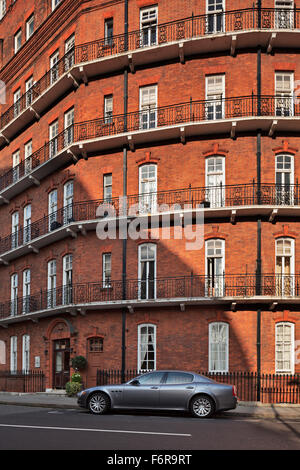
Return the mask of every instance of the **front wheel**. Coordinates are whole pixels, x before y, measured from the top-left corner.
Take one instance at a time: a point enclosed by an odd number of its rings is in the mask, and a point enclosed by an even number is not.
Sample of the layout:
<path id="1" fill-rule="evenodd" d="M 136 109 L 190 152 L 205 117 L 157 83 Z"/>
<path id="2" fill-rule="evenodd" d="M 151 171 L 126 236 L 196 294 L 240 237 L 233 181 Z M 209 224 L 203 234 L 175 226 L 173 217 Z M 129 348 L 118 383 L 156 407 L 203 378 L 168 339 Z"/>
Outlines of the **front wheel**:
<path id="1" fill-rule="evenodd" d="M 204 395 L 200 395 L 195 397 L 194 397 L 191 402 L 190 408 L 192 413 L 194 417 L 201 418 L 208 418 L 212 416 L 214 414 L 215 410 L 215 406 L 214 401 L 208 396 Z"/>
<path id="2" fill-rule="evenodd" d="M 91 413 L 99 415 L 105 413 L 109 410 L 110 406 L 110 402 L 108 396 L 101 392 L 97 392 L 99 393 L 94 393 L 91 397 L 88 402 L 88 408 Z"/>

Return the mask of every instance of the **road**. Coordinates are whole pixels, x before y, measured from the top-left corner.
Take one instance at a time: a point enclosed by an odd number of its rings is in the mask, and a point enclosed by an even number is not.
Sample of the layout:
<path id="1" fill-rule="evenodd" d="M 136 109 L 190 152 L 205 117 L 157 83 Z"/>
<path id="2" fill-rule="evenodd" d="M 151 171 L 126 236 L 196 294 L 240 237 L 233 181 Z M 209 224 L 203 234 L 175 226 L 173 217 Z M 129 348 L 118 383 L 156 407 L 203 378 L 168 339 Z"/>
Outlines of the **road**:
<path id="1" fill-rule="evenodd" d="M 95 416 L 82 409 L 55 409 L 35 407 L 6 405 L 0 405 L 0 450 L 103 450 L 112 451 L 110 456 L 115 457 L 116 451 L 145 450 L 157 451 L 162 450 L 173 450 L 182 451 L 183 455 L 188 454 L 187 450 L 300 450 L 300 421 L 267 420 L 259 419 L 222 417 L 222 415 L 212 419 L 201 420 L 182 414 L 156 414 L 124 412 L 118 413 L 114 412 L 103 416 Z"/>

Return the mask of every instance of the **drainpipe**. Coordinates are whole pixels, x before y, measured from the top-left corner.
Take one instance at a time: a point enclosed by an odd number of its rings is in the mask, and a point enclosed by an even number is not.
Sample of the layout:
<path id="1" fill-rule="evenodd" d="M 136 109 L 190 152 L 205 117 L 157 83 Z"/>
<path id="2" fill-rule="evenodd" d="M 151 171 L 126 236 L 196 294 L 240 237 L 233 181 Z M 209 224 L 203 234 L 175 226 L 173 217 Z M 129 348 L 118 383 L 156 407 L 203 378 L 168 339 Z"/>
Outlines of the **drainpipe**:
<path id="1" fill-rule="evenodd" d="M 121 372 L 121 380 L 123 384 L 125 381 L 126 359 L 126 321 L 127 311 L 125 307 L 122 310 L 122 349 Z M 124 233 L 122 241 L 122 299 L 126 301 L 126 271 L 127 249 L 127 235 Z M 123 151 L 123 216 L 127 215 L 127 199 L 126 201 L 127 193 L 127 146 L 124 144 Z M 128 68 L 125 66 L 124 73 L 124 132 L 128 131 L 127 130 L 128 95 Z M 128 50 L 128 0 L 125 0 L 124 7 L 124 26 L 125 40 L 124 42 L 125 50 Z M 127 229 L 127 222 L 126 227 Z"/>

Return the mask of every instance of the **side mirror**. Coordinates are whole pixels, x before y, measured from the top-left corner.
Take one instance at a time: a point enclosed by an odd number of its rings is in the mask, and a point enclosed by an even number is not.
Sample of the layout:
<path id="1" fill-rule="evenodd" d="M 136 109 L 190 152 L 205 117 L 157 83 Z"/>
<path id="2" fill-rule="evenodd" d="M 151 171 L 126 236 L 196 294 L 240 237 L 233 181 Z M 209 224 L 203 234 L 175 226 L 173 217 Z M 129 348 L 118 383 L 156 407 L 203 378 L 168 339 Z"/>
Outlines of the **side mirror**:
<path id="1" fill-rule="evenodd" d="M 136 386 L 140 384 L 139 380 L 135 379 L 134 380 L 130 382 L 130 385 Z"/>

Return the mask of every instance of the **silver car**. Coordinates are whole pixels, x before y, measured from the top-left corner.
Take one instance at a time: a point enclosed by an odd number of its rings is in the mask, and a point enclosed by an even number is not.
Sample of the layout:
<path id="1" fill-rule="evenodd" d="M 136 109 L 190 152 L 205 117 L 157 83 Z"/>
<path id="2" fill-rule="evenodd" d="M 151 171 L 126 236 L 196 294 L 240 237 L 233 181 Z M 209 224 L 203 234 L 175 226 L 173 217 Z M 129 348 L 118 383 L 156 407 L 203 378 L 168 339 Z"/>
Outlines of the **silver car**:
<path id="1" fill-rule="evenodd" d="M 219 383 L 202 375 L 191 372 L 172 370 L 163 370 L 146 373 L 120 385 L 105 385 L 86 389 L 78 393 L 78 402 L 79 406 L 86 408 L 92 413 L 98 415 L 106 413 L 111 409 L 133 409 L 189 411 L 196 418 L 209 418 L 217 412 L 237 408 L 237 399 L 235 386 Z"/>

